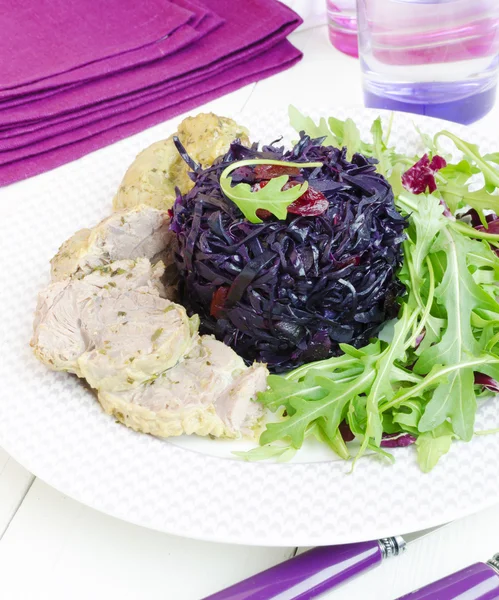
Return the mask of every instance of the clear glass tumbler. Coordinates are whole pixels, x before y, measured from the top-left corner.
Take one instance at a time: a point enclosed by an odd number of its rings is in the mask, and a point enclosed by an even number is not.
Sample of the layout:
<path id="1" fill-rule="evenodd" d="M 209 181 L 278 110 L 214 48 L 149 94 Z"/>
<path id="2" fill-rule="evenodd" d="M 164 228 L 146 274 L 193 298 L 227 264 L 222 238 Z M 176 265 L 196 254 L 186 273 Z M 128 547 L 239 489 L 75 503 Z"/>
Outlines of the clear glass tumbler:
<path id="1" fill-rule="evenodd" d="M 339 50 L 351 56 L 358 57 L 357 23 L 356 6 L 356 0 L 326 0 L 329 36 L 331 43 Z"/>
<path id="2" fill-rule="evenodd" d="M 499 60 L 499 0 L 357 0 L 359 45 L 366 106 L 428 115 L 467 124 L 484 116 L 492 107 L 495 101 Z"/>

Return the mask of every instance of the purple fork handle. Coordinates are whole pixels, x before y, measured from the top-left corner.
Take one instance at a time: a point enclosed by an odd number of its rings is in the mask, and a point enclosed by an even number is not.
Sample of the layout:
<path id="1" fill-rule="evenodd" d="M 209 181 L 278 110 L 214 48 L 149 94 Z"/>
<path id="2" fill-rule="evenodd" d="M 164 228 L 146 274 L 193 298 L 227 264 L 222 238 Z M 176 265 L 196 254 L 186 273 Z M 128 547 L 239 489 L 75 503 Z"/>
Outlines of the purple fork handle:
<path id="1" fill-rule="evenodd" d="M 490 566 L 484 563 L 476 563 L 460 571 L 397 599 L 400 600 L 499 600 L 499 573 Z"/>
<path id="2" fill-rule="evenodd" d="M 317 547 L 221 591 L 202 600 L 271 600 L 275 599 L 284 600 L 309 600 L 380 563 L 382 559 L 382 553 L 378 541 L 360 543 L 337 546 Z"/>

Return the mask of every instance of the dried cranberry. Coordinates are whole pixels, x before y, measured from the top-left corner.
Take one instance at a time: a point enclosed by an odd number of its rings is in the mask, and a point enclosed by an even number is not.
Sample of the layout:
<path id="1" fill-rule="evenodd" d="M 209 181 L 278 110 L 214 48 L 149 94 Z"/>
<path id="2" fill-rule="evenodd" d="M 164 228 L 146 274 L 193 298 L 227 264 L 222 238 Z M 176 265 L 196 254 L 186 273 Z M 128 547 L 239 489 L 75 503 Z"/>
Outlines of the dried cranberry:
<path id="1" fill-rule="evenodd" d="M 264 221 L 269 219 L 273 216 L 271 212 L 265 209 L 257 209 L 256 212 L 256 216 L 259 218 Z"/>
<path id="2" fill-rule="evenodd" d="M 359 265 L 361 260 L 360 256 L 354 256 L 335 264 L 336 269 L 340 270 L 352 265 L 354 266 L 358 266 Z"/>
<path id="3" fill-rule="evenodd" d="M 289 213 L 296 214 L 303 216 L 318 216 L 324 213 L 329 208 L 329 203 L 326 197 L 319 191 L 310 187 L 300 197 L 288 206 L 287 210 Z M 294 181 L 285 183 L 283 190 L 285 190 L 300 184 Z"/>
<path id="4" fill-rule="evenodd" d="M 219 318 L 223 315 L 225 302 L 227 298 L 229 291 L 229 287 L 221 286 L 215 292 L 212 297 L 210 308 L 210 315 L 215 318 Z"/>
<path id="5" fill-rule="evenodd" d="M 301 173 L 299 168 L 294 167 L 290 167 L 282 165 L 256 165 L 254 169 L 254 174 L 257 179 L 269 180 L 283 175 L 296 176 L 300 176 Z"/>

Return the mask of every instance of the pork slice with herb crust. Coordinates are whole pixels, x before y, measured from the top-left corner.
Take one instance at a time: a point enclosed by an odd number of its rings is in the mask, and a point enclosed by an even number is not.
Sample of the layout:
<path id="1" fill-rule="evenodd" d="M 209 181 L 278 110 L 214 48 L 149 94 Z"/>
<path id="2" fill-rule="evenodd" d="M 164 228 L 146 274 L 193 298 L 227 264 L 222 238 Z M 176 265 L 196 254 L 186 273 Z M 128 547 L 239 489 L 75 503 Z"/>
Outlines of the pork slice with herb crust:
<path id="1" fill-rule="evenodd" d="M 194 185 L 188 174 L 189 168 L 179 154 L 173 142 L 173 137 L 177 136 L 193 160 L 206 167 L 212 164 L 216 158 L 226 153 L 231 143 L 237 138 L 249 145 L 247 129 L 239 125 L 232 119 L 218 116 L 212 113 L 201 113 L 192 117 L 188 117 L 181 122 L 176 133 L 166 139 L 156 142 L 139 153 L 126 172 L 113 201 L 114 209 L 128 208 L 143 204 L 166 210 L 172 207 L 176 196 L 176 187 L 184 193 L 191 189 Z"/>
<path id="2" fill-rule="evenodd" d="M 70 278 L 52 283 L 39 294 L 31 343 L 36 356 L 50 368 L 75 373 L 81 376 L 80 367 L 78 361 L 84 353 L 95 347 L 99 328 L 104 326 L 106 322 L 113 323 L 120 320 L 118 314 L 110 314 L 96 310 L 107 298 L 108 302 L 131 290 L 159 299 L 164 293 L 164 287 L 161 281 L 165 266 L 160 262 L 153 266 L 147 259 L 117 261 L 97 269 L 80 279 Z"/>
<path id="3" fill-rule="evenodd" d="M 169 230 L 169 217 L 165 211 L 142 205 L 127 210 L 117 211 L 91 229 L 80 230 L 65 242 L 51 261 L 51 273 L 53 281 L 59 281 L 71 276 L 82 277 L 98 267 L 102 267 L 116 260 L 127 259 L 147 258 L 154 262 L 165 257 L 173 259 L 173 247 L 176 238 Z"/>
<path id="4" fill-rule="evenodd" d="M 267 368 L 260 363 L 248 368 L 240 357 L 229 347 L 209 336 L 201 336 L 181 362 L 152 380 L 128 391 L 114 392 L 100 389 L 98 396 L 105 411 L 132 429 L 162 437 L 178 436 L 184 434 L 208 435 L 233 438 L 250 433 L 262 414 L 262 406 L 254 401 L 258 392 L 266 389 Z"/>
<path id="5" fill-rule="evenodd" d="M 82 315 L 82 320 L 93 334 L 94 348 L 88 350 L 77 360 L 81 374 L 93 388 L 120 391 L 134 388 L 177 364 L 188 351 L 197 335 L 198 317 L 189 318 L 183 307 L 158 296 L 144 291 L 132 290 L 119 290 L 117 294 L 111 291 L 97 297 L 88 304 Z"/>

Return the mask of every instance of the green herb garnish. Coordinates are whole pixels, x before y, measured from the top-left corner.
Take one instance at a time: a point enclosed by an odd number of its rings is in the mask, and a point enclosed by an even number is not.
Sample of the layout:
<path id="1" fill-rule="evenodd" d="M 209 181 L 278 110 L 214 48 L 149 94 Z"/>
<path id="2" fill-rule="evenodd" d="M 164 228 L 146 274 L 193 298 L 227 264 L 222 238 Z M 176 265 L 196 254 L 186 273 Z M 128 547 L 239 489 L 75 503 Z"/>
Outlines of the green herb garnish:
<path id="1" fill-rule="evenodd" d="M 281 190 L 290 178 L 287 174 L 271 179 L 266 186 L 257 191 L 252 191 L 251 186 L 245 183 L 241 183 L 231 186 L 230 174 L 238 168 L 246 166 L 261 165 L 274 165 L 298 168 L 316 168 L 324 165 L 320 162 L 303 163 L 261 159 L 249 159 L 232 163 L 223 171 L 220 180 L 220 186 L 225 196 L 234 202 L 244 215 L 246 219 L 252 223 L 259 223 L 263 221 L 255 214 L 258 209 L 267 210 L 280 220 L 286 219 L 288 206 L 306 192 L 308 188 L 308 182 L 293 187 L 286 190 Z"/>
<path id="2" fill-rule="evenodd" d="M 152 334 L 151 339 L 151 341 L 154 342 L 160 337 L 163 332 L 163 328 L 159 328 Z"/>

